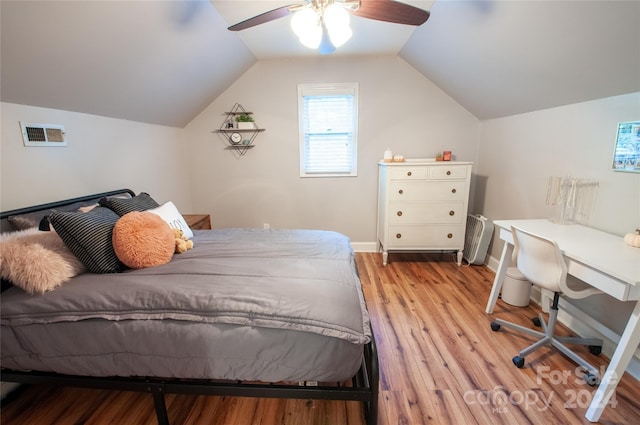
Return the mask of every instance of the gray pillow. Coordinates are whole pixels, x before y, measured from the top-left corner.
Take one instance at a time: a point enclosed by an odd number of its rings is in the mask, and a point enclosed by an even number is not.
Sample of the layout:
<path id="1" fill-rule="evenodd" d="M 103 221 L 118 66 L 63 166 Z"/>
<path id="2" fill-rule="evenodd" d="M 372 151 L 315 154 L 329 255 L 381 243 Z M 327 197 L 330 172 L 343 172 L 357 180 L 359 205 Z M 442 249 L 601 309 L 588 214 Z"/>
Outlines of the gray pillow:
<path id="1" fill-rule="evenodd" d="M 38 227 L 42 223 L 43 218 L 54 212 L 76 212 L 93 205 L 97 205 L 97 200 L 90 200 L 88 201 L 81 201 L 66 205 L 19 215 L 9 216 L 7 219 L 11 225 L 16 230 L 25 230 L 29 228 Z M 127 193 L 109 196 L 107 199 L 120 198 L 129 199 L 132 197 Z"/>
<path id="2" fill-rule="evenodd" d="M 140 212 L 161 206 L 147 193 L 143 192 L 138 195 L 129 199 L 109 198 L 103 198 L 98 202 L 102 206 L 110 209 L 120 216 L 122 216 L 130 212 L 136 211 Z"/>
<path id="3" fill-rule="evenodd" d="M 108 208 L 97 207 L 86 213 L 74 212 L 55 212 L 49 215 L 50 223 L 71 251 L 87 268 L 91 273 L 113 273 L 121 271 L 126 268 L 116 256 L 112 243 L 112 234 L 114 226 L 120 216 Z"/>

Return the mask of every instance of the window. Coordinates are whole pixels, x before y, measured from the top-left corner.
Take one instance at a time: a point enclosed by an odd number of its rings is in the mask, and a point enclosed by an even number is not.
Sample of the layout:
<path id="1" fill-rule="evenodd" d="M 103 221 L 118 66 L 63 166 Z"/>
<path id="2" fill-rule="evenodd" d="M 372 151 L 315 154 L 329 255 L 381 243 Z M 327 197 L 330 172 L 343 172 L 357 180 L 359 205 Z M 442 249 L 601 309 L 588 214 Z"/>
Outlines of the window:
<path id="1" fill-rule="evenodd" d="M 300 173 L 301 177 L 357 176 L 357 135 L 358 83 L 345 83 L 343 84 L 299 84 L 298 89 L 299 112 L 300 162 Z"/>

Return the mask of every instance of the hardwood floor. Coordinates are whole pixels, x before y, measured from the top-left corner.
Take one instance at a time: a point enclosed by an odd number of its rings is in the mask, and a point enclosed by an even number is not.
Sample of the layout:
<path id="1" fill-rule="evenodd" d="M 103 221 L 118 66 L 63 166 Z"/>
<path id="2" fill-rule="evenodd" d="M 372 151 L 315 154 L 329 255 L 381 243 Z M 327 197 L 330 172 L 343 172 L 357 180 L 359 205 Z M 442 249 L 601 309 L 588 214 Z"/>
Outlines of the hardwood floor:
<path id="1" fill-rule="evenodd" d="M 483 312 L 495 274 L 484 266 L 457 267 L 450 254 L 424 255 L 414 254 L 392 255 L 388 267 L 382 267 L 379 254 L 357 253 L 357 261 L 378 347 L 381 367 L 381 388 L 378 425 L 446 424 L 589 424 L 584 415 L 594 389 L 585 384 L 573 363 L 557 352 L 546 348 L 528 356 L 524 369 L 517 369 L 510 359 L 532 341 L 527 337 L 505 330 L 494 332 L 490 329 L 491 316 Z M 26 424 L 83 424 L 152 425 L 156 423 L 151 396 L 147 394 L 39 386 L 24 388 L 11 402 L 3 404 L 0 418 L 3 425 Z M 171 425 L 313 424 L 334 425 L 361 425 L 365 422 L 358 402 L 262 399 L 230 397 L 167 395 L 166 400 Z M 601 417 L 601 424 L 640 424 L 640 384 L 625 373 L 610 406 Z M 529 307 L 513 307 L 499 301 L 493 315 L 528 326 L 539 309 L 533 304 Z M 590 354 L 587 348 L 577 348 L 580 354 L 599 367 L 606 367 L 608 359 Z"/>

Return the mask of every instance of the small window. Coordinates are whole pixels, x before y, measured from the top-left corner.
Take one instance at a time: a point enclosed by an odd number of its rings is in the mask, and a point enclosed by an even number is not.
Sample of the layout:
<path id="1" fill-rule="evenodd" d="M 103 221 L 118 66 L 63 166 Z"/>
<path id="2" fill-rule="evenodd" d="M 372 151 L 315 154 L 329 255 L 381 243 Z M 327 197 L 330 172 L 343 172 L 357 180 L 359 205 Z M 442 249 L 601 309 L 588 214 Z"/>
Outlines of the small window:
<path id="1" fill-rule="evenodd" d="M 299 84 L 298 89 L 299 112 L 300 162 L 300 177 L 318 177 L 357 176 L 357 135 L 358 83 L 345 83 L 343 84 Z"/>

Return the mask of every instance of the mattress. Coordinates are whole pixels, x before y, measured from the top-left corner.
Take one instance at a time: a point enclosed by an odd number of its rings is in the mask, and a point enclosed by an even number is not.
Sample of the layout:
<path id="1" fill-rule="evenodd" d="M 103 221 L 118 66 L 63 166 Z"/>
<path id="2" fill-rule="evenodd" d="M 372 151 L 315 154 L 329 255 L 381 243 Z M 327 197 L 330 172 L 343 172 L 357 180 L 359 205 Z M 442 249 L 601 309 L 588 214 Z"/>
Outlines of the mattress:
<path id="1" fill-rule="evenodd" d="M 174 256 L 171 262 L 161 266 L 106 275 L 86 273 L 77 276 L 54 291 L 33 297 L 14 287 L 2 293 L 0 326 L 2 367 L 17 370 L 33 370 L 92 376 L 122 376 L 246 380 L 270 382 L 309 380 L 327 382 L 343 381 L 352 377 L 361 365 L 363 348 L 371 339 L 369 320 L 348 237 L 335 232 L 305 230 L 219 229 L 194 232 L 194 249 Z"/>

